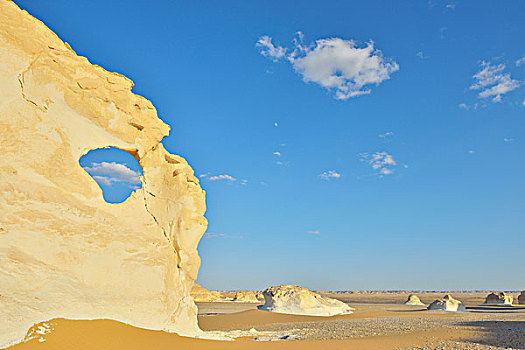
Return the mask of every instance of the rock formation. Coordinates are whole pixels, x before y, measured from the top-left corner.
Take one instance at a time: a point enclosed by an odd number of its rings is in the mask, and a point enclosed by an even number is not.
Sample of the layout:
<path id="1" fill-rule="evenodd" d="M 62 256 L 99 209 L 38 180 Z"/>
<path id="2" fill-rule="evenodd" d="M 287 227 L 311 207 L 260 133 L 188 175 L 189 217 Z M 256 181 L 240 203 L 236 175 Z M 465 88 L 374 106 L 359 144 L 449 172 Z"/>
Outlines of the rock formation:
<path id="1" fill-rule="evenodd" d="M 214 291 L 210 291 L 204 288 L 196 283 L 194 283 L 194 285 L 191 291 L 191 295 L 193 298 L 195 302 L 220 302 L 225 301 L 225 299 L 220 292 Z"/>
<path id="2" fill-rule="evenodd" d="M 267 288 L 263 293 L 265 300 L 265 304 L 258 307 L 261 310 L 269 311 L 279 313 L 303 315 L 324 316 L 329 316 L 341 314 L 347 314 L 352 313 L 352 308 L 345 303 L 335 299 L 325 297 L 301 287 L 292 285 L 281 285 Z"/>
<path id="3" fill-rule="evenodd" d="M 260 299 L 259 301 L 256 294 L 254 291 L 239 291 L 238 293 L 237 291 L 233 299 L 234 302 L 251 303 L 260 303 Z"/>
<path id="4" fill-rule="evenodd" d="M 461 301 L 454 299 L 451 295 L 447 294 L 442 299 L 438 299 L 433 302 L 429 305 L 427 309 L 430 310 L 434 310 L 455 311 L 466 311 L 465 307 Z"/>
<path id="5" fill-rule="evenodd" d="M 79 56 L 42 23 L 20 9 L 12 1 L 0 0 L 0 190 L 0 348 L 20 341 L 33 324 L 54 318 L 84 319 L 107 318 L 146 328 L 171 331 L 186 335 L 198 335 L 196 307 L 189 294 L 201 263 L 196 248 L 206 228 L 204 191 L 184 158 L 168 153 L 160 142 L 169 132 L 169 127 L 158 118 L 154 107 L 149 101 L 130 92 L 134 83 L 122 75 L 111 73 Z M 126 151 L 136 158 L 143 170 L 142 186 L 121 204 L 110 204 L 104 201 L 101 190 L 96 183 L 79 165 L 79 157 L 91 150 L 112 146 Z"/>
<path id="6" fill-rule="evenodd" d="M 419 306 L 424 305 L 426 304 L 422 303 L 418 296 L 414 294 L 410 294 L 406 302 L 405 301 L 405 305 L 412 305 Z"/>
<path id="7" fill-rule="evenodd" d="M 518 304 L 523 305 L 525 305 L 525 291 L 522 291 L 520 295 L 518 296 L 517 301 L 518 299 Z"/>
<path id="8" fill-rule="evenodd" d="M 503 292 L 493 292 L 495 293 L 491 293 L 486 297 L 485 304 L 502 305 L 512 305 L 513 301 L 513 299 L 512 295 L 509 295 Z"/>

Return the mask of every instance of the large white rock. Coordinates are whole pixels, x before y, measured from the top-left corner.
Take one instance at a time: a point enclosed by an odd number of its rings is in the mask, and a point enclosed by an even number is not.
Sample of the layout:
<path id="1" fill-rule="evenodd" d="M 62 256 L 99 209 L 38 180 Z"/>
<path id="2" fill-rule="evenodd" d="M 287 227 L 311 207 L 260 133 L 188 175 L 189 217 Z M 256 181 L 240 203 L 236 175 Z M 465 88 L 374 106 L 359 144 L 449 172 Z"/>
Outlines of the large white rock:
<path id="1" fill-rule="evenodd" d="M 491 293 L 486 297 L 485 304 L 502 305 L 512 305 L 513 301 L 513 296 L 507 294 L 503 292 L 493 292 L 495 293 Z"/>
<path id="2" fill-rule="evenodd" d="M 197 309 L 190 294 L 200 263 L 196 247 L 206 228 L 205 211 L 205 195 L 187 162 L 181 157 L 168 153 L 160 142 L 169 132 L 169 127 L 158 118 L 154 107 L 149 101 L 131 92 L 133 83 L 124 76 L 109 72 L 79 56 L 42 23 L 20 9 L 12 1 L 0 0 L 0 344 L 1 348 L 20 341 L 33 324 L 54 318 L 84 319 L 107 318 L 146 328 L 172 331 L 185 335 L 199 335 L 196 315 Z M 110 204 L 104 201 L 101 190 L 96 183 L 79 165 L 79 158 L 90 150 L 111 146 L 130 152 L 143 168 L 142 187 L 121 204 Z"/>
<path id="3" fill-rule="evenodd" d="M 406 305 L 420 306 L 425 305 L 425 304 L 421 302 L 420 298 L 416 295 L 414 294 L 410 294 L 405 304 Z"/>
<path id="4" fill-rule="evenodd" d="M 465 307 L 462 302 L 453 298 L 448 294 L 441 299 L 438 299 L 433 302 L 429 305 L 427 309 L 430 310 L 435 310 L 454 311 L 452 312 L 459 311 L 466 311 Z"/>
<path id="5" fill-rule="evenodd" d="M 279 313 L 303 315 L 324 316 L 331 316 L 341 314 L 351 314 L 353 309 L 345 303 L 335 299 L 325 297 L 301 287 L 292 285 L 281 285 L 267 288 L 263 293 L 265 301 L 264 305 L 257 307 L 261 310 L 269 311 Z"/>

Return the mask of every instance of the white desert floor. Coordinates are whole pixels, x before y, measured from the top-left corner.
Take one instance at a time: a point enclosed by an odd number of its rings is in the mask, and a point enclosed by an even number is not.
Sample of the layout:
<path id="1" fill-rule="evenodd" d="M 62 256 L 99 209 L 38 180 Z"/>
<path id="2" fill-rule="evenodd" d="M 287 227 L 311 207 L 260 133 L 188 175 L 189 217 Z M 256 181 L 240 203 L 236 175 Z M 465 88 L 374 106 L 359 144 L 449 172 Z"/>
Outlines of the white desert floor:
<path id="1" fill-rule="evenodd" d="M 402 304 L 406 298 L 406 294 L 352 295 L 336 295 L 341 299 L 348 302 L 356 309 L 354 314 L 329 317 L 299 316 L 273 313 L 257 310 L 255 304 L 229 303 L 199 303 L 199 324 L 203 330 L 242 336 L 233 341 L 218 341 L 187 338 L 168 333 L 141 329 L 110 320 L 76 321 L 57 319 L 38 325 L 26 342 L 13 346 L 11 350 L 36 349 L 91 349 L 95 350 L 142 349 L 242 349 L 445 349 L 525 349 L 525 305 L 504 307 L 482 305 L 484 295 L 470 294 L 452 294 L 467 305 L 468 312 L 426 311 L 422 306 L 407 306 Z M 429 303 L 444 293 L 419 295 L 424 303 Z"/>

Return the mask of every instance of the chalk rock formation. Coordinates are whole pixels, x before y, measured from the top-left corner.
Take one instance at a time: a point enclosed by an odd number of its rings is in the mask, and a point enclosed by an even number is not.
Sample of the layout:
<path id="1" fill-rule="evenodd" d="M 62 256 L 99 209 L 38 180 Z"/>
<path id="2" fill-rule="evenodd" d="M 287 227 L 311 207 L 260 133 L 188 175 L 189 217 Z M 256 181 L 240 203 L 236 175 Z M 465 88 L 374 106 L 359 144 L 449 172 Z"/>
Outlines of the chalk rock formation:
<path id="1" fill-rule="evenodd" d="M 253 291 L 239 291 L 238 293 L 237 291 L 233 299 L 234 302 L 251 303 L 260 303 L 260 302 L 257 298 L 256 293 Z"/>
<path id="2" fill-rule="evenodd" d="M 522 291 L 520 295 L 518 296 L 517 301 L 518 299 L 518 304 L 523 305 L 525 305 L 525 291 Z"/>
<path id="3" fill-rule="evenodd" d="M 418 296 L 414 294 L 410 294 L 406 302 L 405 301 L 405 305 L 412 305 L 419 306 L 424 305 L 426 304 L 422 303 Z"/>
<path id="4" fill-rule="evenodd" d="M 512 305 L 513 301 L 513 296 L 507 294 L 503 292 L 493 292 L 495 293 L 491 293 L 486 297 L 485 304 L 502 305 Z"/>
<path id="5" fill-rule="evenodd" d="M 303 315 L 324 316 L 329 316 L 341 314 L 347 314 L 352 313 L 352 308 L 345 303 L 335 299 L 325 297 L 301 287 L 292 285 L 281 285 L 267 288 L 263 293 L 265 300 L 265 304 L 258 307 L 261 310 L 269 311 L 279 313 Z"/>
<path id="6" fill-rule="evenodd" d="M 190 294 L 200 263 L 196 247 L 206 228 L 204 193 L 187 162 L 181 157 L 168 153 L 160 142 L 169 132 L 169 127 L 158 118 L 154 107 L 149 101 L 131 92 L 133 83 L 124 76 L 108 72 L 79 56 L 42 23 L 20 9 L 12 1 L 0 0 L 0 213 L 0 348 L 21 340 L 33 324 L 54 318 L 86 319 L 103 318 L 118 320 L 140 327 L 171 331 L 186 335 L 198 335 L 197 310 Z M 79 158 L 90 150 L 110 146 L 127 151 L 136 158 L 143 170 L 142 186 L 121 204 L 110 204 L 104 201 L 101 190 L 96 183 L 79 165 Z"/>
<path id="7" fill-rule="evenodd" d="M 466 311 L 466 310 L 462 302 L 453 298 L 452 297 L 451 295 L 447 294 L 442 299 L 438 299 L 433 302 L 429 305 L 427 309 L 430 310 L 434 310 L 455 311 Z"/>
<path id="8" fill-rule="evenodd" d="M 210 291 L 204 288 L 196 283 L 194 283 L 194 285 L 191 291 L 191 295 L 193 298 L 195 302 L 218 302 L 225 301 L 225 299 L 220 292 L 214 291 Z"/>

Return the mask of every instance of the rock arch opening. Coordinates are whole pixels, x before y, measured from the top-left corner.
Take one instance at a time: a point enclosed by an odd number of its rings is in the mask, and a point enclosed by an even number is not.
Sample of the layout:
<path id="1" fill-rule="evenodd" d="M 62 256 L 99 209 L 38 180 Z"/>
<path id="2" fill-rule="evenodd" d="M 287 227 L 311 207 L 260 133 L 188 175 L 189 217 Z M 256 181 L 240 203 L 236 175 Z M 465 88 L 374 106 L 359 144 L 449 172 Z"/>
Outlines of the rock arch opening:
<path id="1" fill-rule="evenodd" d="M 142 169 L 138 162 L 130 153 L 114 147 L 91 150 L 79 159 L 80 166 L 97 182 L 103 193 L 104 200 L 109 203 L 122 203 L 137 189 L 141 188 L 141 183 L 139 177 L 143 175 Z"/>

